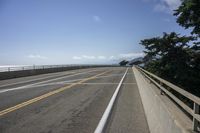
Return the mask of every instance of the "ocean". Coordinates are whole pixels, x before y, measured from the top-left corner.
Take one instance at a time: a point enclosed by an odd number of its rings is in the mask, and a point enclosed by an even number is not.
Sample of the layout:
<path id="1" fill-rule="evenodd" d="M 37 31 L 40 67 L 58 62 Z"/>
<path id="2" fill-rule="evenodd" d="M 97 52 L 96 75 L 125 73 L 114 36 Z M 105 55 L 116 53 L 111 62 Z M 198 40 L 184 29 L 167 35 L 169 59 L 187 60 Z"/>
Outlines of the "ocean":
<path id="1" fill-rule="evenodd" d="M 30 65 L 0 65 L 0 72 L 10 71 L 14 71 L 23 70 L 33 69 L 34 68 L 33 64 L 32 66 Z"/>

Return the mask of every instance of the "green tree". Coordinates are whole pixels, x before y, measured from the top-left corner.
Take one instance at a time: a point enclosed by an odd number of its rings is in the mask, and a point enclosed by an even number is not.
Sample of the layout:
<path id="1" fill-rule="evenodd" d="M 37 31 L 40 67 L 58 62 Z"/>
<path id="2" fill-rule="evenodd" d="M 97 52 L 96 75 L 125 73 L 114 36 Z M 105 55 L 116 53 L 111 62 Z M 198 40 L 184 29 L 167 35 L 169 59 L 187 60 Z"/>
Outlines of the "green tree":
<path id="1" fill-rule="evenodd" d="M 177 23 L 182 26 L 186 28 L 186 29 L 191 28 L 192 30 L 191 34 L 197 37 L 197 41 L 193 43 L 193 46 L 191 46 L 191 51 L 190 56 L 191 54 L 191 60 L 190 65 L 192 69 L 193 70 L 189 73 L 193 76 L 190 77 L 194 80 L 194 84 L 193 86 L 197 87 L 195 88 L 200 88 L 196 85 L 200 85 L 196 82 L 199 82 L 200 74 L 200 37 L 200 0 L 183 0 L 182 3 L 177 10 L 176 9 L 174 15 L 178 16 L 177 17 Z M 199 79 L 196 79 L 197 78 Z"/>
<path id="2" fill-rule="evenodd" d="M 200 0 L 183 0 L 182 3 L 177 10 L 175 10 L 174 16 L 175 14 L 178 18 L 177 19 L 177 23 L 186 28 L 186 29 L 188 28 L 192 28 L 192 34 L 197 34 L 200 38 Z"/>
<path id="3" fill-rule="evenodd" d="M 199 64 L 195 64 L 198 62 L 194 62 L 194 53 L 193 46 L 191 47 L 189 43 L 190 41 L 194 41 L 195 38 L 190 36 L 189 37 L 185 36 L 179 36 L 181 35 L 174 33 L 176 32 L 169 33 L 171 34 L 164 33 L 162 37 L 156 37 L 148 39 L 141 40 L 140 44 L 144 46 L 145 48 L 146 57 L 145 58 L 149 59 L 145 65 L 145 69 L 146 69 L 159 76 L 181 87 L 194 94 L 199 95 L 198 88 L 200 84 L 200 71 L 196 71 L 195 67 L 198 67 Z"/>
<path id="4" fill-rule="evenodd" d="M 119 61 L 120 66 L 124 66 L 129 63 L 128 61 L 124 60 L 120 62 Z"/>

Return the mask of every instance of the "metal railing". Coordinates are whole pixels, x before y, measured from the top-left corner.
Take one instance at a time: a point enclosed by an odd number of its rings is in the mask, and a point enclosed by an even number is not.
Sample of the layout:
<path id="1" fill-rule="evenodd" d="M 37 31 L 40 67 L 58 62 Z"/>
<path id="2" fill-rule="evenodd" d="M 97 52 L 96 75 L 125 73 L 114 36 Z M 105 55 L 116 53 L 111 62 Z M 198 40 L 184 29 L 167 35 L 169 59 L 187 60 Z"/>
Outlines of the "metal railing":
<path id="1" fill-rule="evenodd" d="M 155 84 L 161 91 L 161 94 L 163 94 L 163 92 L 185 111 L 193 118 L 193 124 L 192 126 L 194 131 L 200 132 L 199 125 L 200 127 L 200 98 L 192 94 L 177 86 L 155 75 L 139 67 L 136 67 L 150 82 L 151 83 Z M 169 90 L 171 89 L 180 95 L 183 96 L 193 102 L 193 108 L 191 108 L 170 91 Z"/>
<path id="2" fill-rule="evenodd" d="M 107 66 L 119 66 L 114 64 L 113 65 L 109 65 L 105 64 L 106 65 L 101 64 L 103 65 L 89 64 L 69 64 L 67 65 L 37 65 L 27 66 L 29 65 L 25 66 L 16 66 L 4 67 L 0 67 L 0 72 L 7 72 L 16 71 L 31 70 L 42 69 L 57 68 L 61 68 L 74 67 L 78 67 L 78 66 L 82 67 L 86 67 L 86 66 L 90 67 L 91 65 L 91 67 L 98 66 L 96 67 Z"/>

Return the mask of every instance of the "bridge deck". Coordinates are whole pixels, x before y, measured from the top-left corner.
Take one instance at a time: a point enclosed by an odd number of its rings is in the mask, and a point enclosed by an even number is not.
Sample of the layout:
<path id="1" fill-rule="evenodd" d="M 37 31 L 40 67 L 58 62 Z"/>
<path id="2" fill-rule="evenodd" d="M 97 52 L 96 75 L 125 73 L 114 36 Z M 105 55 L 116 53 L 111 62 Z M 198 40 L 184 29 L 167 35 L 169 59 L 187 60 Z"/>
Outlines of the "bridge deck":
<path id="1" fill-rule="evenodd" d="M 68 132 L 73 133 L 87 133 L 94 132 L 114 92 L 126 69 L 124 68 L 97 68 L 93 69 L 89 69 L 69 71 L 55 74 L 49 74 L 46 76 L 34 76 L 27 78 L 22 78 L 0 81 L 0 133 L 11 133 L 16 132 L 25 133 L 29 132 L 30 133 L 41 132 L 64 133 Z M 138 90 L 132 70 L 130 68 L 122 86 L 108 121 L 105 131 L 113 133 L 121 132 L 126 133 L 134 132 L 135 133 L 147 133 L 149 132 Z"/>

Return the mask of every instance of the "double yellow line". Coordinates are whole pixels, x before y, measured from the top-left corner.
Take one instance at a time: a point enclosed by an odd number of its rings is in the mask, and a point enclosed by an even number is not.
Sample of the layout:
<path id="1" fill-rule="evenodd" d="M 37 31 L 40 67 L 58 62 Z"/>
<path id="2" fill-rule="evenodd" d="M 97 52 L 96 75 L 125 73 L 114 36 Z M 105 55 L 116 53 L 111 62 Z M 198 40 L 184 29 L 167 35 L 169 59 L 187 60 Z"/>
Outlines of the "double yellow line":
<path id="1" fill-rule="evenodd" d="M 89 80 L 94 79 L 97 77 L 109 72 L 110 71 L 106 71 L 106 72 L 101 73 L 91 77 L 87 78 L 84 79 L 78 82 L 74 83 L 70 84 L 72 85 L 62 87 L 58 89 L 52 91 L 42 95 L 29 100 L 22 103 L 16 105 L 12 107 L 10 107 L 4 110 L 0 111 L 0 116 L 2 116 L 9 113 L 19 109 L 26 106 L 41 100 L 46 98 L 48 97 L 64 91 L 65 90 L 70 88 L 76 85 L 80 84 Z"/>

